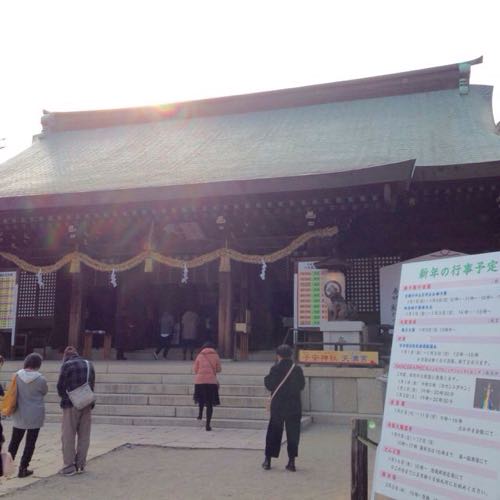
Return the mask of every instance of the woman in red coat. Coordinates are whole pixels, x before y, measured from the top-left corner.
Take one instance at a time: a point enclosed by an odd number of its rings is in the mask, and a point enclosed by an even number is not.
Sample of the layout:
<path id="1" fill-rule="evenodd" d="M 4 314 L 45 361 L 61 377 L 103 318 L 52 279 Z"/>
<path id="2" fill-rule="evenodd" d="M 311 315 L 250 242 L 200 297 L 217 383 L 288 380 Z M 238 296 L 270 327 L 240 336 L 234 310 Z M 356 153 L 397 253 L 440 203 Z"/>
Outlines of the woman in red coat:
<path id="1" fill-rule="evenodd" d="M 213 412 L 213 406 L 220 405 L 217 375 L 221 370 L 221 364 L 220 359 L 212 343 L 206 342 L 197 356 L 195 360 L 193 370 L 195 374 L 195 382 L 194 401 L 198 404 L 199 408 L 198 420 L 203 419 L 203 409 L 206 405 L 207 410 L 206 415 L 206 430 L 211 431 L 210 425 Z"/>

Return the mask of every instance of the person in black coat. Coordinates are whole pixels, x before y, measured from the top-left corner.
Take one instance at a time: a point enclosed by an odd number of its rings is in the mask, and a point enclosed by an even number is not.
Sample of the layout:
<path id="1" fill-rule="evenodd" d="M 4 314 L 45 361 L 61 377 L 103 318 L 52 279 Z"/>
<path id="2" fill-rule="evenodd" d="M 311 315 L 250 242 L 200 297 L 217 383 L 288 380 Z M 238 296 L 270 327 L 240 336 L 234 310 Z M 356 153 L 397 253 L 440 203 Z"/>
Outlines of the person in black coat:
<path id="1" fill-rule="evenodd" d="M 266 438 L 265 457 L 262 467 L 266 470 L 271 469 L 271 458 L 279 456 L 284 425 L 286 429 L 287 439 L 287 449 L 289 461 L 285 469 L 295 472 L 295 459 L 298 455 L 302 410 L 301 405 L 301 392 L 305 386 L 305 381 L 302 369 L 292 362 L 292 349 L 287 345 L 280 345 L 277 349 L 277 363 L 273 366 L 264 380 L 265 387 L 273 394 L 276 390 L 271 402 L 270 415 Z M 279 388 L 279 384 L 287 377 L 283 384 Z"/>

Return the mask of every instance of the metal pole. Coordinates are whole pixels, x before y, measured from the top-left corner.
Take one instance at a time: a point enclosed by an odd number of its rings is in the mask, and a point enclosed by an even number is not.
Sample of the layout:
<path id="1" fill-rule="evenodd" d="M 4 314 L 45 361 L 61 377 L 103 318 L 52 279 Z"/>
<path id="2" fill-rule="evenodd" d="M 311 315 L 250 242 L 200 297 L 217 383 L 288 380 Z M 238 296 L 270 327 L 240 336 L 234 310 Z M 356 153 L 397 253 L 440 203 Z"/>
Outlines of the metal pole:
<path id="1" fill-rule="evenodd" d="M 358 438 L 362 438 L 367 439 L 367 420 L 353 419 L 351 423 L 352 424 L 351 447 L 351 500 L 368 500 L 368 459 L 367 446 L 361 442 Z"/>
<path id="2" fill-rule="evenodd" d="M 296 361 L 298 360 L 297 345 L 297 333 L 298 335 L 297 329 L 293 329 L 293 337 L 292 335 L 293 341 L 293 348 L 294 360 Z"/>

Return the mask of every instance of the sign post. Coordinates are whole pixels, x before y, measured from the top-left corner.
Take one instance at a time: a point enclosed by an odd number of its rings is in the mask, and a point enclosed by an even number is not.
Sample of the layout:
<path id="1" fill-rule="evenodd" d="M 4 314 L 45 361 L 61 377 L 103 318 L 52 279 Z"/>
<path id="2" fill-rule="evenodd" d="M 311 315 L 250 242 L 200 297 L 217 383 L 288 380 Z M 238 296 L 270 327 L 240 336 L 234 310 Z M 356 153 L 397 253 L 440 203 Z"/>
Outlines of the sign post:
<path id="1" fill-rule="evenodd" d="M 500 313 L 500 253 L 465 256 L 405 264 L 402 269 L 381 439 L 378 447 L 374 475 L 372 500 L 393 500 L 422 499 L 443 500 L 500 499 Z"/>

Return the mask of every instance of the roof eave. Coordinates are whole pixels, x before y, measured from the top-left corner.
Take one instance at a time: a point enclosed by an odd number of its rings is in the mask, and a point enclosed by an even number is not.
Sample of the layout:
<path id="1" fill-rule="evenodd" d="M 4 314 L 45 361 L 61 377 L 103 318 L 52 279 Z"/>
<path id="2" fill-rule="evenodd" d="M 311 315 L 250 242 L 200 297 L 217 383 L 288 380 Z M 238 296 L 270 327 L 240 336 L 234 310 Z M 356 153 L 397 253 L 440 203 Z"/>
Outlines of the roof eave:
<path id="1" fill-rule="evenodd" d="M 305 175 L 292 177 L 282 177 L 247 180 L 237 180 L 199 184 L 117 190 L 71 193 L 49 194 L 0 198 L 0 211 L 31 210 L 54 208 L 105 205 L 190 199 L 236 196 L 256 195 L 270 193 L 281 193 L 314 190 L 319 189 L 338 189 L 358 186 L 391 182 L 410 182 L 416 160 L 407 161 L 333 173 Z"/>

